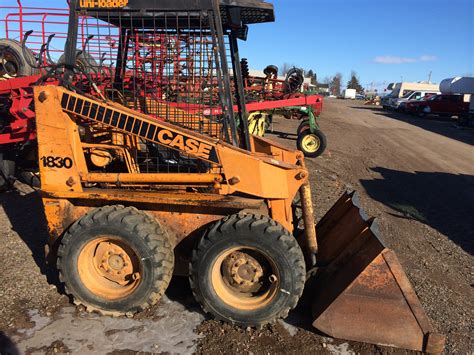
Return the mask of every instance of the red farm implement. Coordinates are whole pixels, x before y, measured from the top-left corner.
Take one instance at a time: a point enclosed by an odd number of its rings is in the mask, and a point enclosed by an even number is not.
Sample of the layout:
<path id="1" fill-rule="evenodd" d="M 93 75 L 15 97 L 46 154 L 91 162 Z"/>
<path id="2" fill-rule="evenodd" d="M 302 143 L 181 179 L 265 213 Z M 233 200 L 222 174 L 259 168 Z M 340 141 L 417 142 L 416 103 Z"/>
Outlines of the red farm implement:
<path id="1" fill-rule="evenodd" d="M 250 114 L 249 119 L 250 130 L 258 134 L 259 122 L 255 119 L 264 116 L 270 122 L 273 115 L 278 114 L 288 119 L 302 120 L 297 130 L 297 147 L 308 157 L 316 157 L 322 154 L 326 147 L 326 138 L 320 129 L 317 120 L 323 109 L 323 96 L 313 94 L 310 90 L 309 84 L 304 82 L 304 73 L 302 69 L 292 68 L 287 72 L 284 78 L 278 77 L 278 68 L 273 65 L 267 66 L 263 71 L 264 76 L 251 76 L 248 61 L 244 58 L 241 62 L 241 70 L 244 83 L 247 106 L 247 110 Z"/>
<path id="2" fill-rule="evenodd" d="M 215 54 L 212 48 L 216 45 L 207 38 L 186 34 L 168 35 L 128 29 L 122 34 L 120 23 L 115 25 L 82 15 L 78 25 L 78 44 L 74 82 L 77 89 L 88 94 L 115 101 L 160 119 L 164 117 L 190 129 L 199 129 L 205 126 L 209 133 L 219 135 L 214 130 L 223 113 L 217 104 L 220 100 L 218 87 L 212 66 Z M 54 8 L 26 7 L 18 0 L 15 6 L 0 6 L 1 25 L 0 56 L 0 168 L 0 186 L 6 187 L 15 174 L 25 178 L 27 182 L 37 184 L 35 114 L 32 97 L 33 87 L 46 81 L 52 85 L 60 84 L 57 73 L 65 68 L 63 50 L 67 38 L 68 8 Z M 326 140 L 319 128 L 316 120 L 322 109 L 322 96 L 308 94 L 305 90 L 301 71 L 293 68 L 284 80 L 278 79 L 273 66 L 266 67 L 265 77 L 250 77 L 245 59 L 239 68 L 232 68 L 231 72 L 242 76 L 250 133 L 263 136 L 275 114 L 302 121 L 298 129 L 298 148 L 311 157 L 319 156 L 325 150 Z M 171 109 L 174 114 L 165 116 Z M 196 58 L 200 68 L 195 68 Z"/>

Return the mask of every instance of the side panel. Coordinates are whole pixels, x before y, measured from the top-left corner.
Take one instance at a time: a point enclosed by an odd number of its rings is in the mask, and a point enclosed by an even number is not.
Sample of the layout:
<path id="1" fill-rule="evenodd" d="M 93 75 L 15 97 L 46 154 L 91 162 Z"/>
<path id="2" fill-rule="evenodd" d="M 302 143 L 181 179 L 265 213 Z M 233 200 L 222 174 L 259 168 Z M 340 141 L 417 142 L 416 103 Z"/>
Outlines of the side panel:
<path id="1" fill-rule="evenodd" d="M 41 98 L 35 100 L 35 108 L 37 116 L 44 119 L 37 119 L 38 150 L 40 174 L 42 189 L 47 190 L 82 191 L 82 188 L 79 176 L 85 172 L 86 164 L 83 153 L 77 126 L 61 109 L 58 104 L 59 100 L 56 90 L 50 90 L 43 88 L 35 88 L 35 97 L 38 98 L 38 94 L 41 89 Z M 41 104 L 43 99 L 44 104 Z"/>

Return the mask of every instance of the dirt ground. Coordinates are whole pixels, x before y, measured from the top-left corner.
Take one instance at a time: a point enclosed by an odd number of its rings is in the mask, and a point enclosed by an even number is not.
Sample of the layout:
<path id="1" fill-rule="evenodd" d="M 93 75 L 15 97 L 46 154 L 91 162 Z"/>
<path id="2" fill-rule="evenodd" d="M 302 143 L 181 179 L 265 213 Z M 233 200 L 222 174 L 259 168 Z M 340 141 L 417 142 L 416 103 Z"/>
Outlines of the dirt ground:
<path id="1" fill-rule="evenodd" d="M 399 114 L 389 114 L 378 108 L 365 106 L 355 101 L 326 100 L 320 124 L 328 139 L 328 148 L 324 155 L 307 162 L 311 175 L 317 218 L 321 217 L 346 188 L 353 188 L 358 191 L 367 214 L 377 216 L 385 243 L 395 250 L 426 311 L 439 331 L 447 336 L 446 353 L 471 353 L 474 349 L 473 321 L 474 315 L 474 264 L 472 255 L 474 251 L 474 130 L 458 128 L 452 119 L 421 119 Z M 59 353 L 96 352 L 126 354 L 163 352 L 236 353 L 262 354 L 275 353 L 377 353 L 402 352 L 365 344 L 329 339 L 312 331 L 307 309 L 301 304 L 286 320 L 260 330 L 239 328 L 204 318 L 193 301 L 186 280 L 175 278 L 167 294 L 167 299 L 134 319 L 123 319 L 122 323 L 114 323 L 106 317 L 84 315 L 80 310 L 73 310 L 58 283 L 55 271 L 44 267 L 43 252 L 45 235 L 39 196 L 24 185 L 16 184 L 17 190 L 0 194 L 0 353 Z M 297 136 L 280 134 L 295 132 L 298 122 L 276 118 L 271 136 L 289 147 L 295 147 Z M 165 347 L 143 341 L 164 331 L 162 319 L 167 308 L 171 312 L 165 323 L 176 321 L 172 336 L 176 340 Z M 92 345 L 90 337 L 73 340 L 75 332 L 67 330 L 69 323 L 93 333 L 99 325 L 111 344 L 101 348 L 98 340 Z M 131 340 L 117 345 L 116 328 L 132 333 Z M 182 325 L 192 321 L 195 326 L 193 335 L 185 334 Z M 55 339 L 44 337 L 52 329 L 59 332 Z M 154 328 L 155 332 L 143 333 L 146 328 Z M 183 348 L 183 340 L 194 345 Z M 61 331 L 67 332 L 67 336 L 61 336 Z"/>

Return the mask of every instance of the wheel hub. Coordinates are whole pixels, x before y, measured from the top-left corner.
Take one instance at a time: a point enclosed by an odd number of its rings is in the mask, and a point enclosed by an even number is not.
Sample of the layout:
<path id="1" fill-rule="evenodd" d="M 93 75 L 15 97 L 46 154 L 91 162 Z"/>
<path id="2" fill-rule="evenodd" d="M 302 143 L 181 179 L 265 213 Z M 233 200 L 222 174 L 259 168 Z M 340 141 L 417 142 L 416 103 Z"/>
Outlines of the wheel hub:
<path id="1" fill-rule="evenodd" d="M 124 260 L 121 255 L 115 254 L 114 254 L 109 257 L 108 262 L 112 269 L 117 271 L 121 271 L 126 264 Z"/>
<path id="2" fill-rule="evenodd" d="M 212 267 L 211 276 L 211 280 L 214 291 L 223 302 L 235 308 L 243 310 L 248 310 L 262 308 L 273 300 L 279 289 L 280 283 L 279 275 L 275 266 L 271 258 L 255 248 L 245 247 L 234 247 L 226 250 L 217 258 Z"/>
<path id="3" fill-rule="evenodd" d="M 18 73 L 18 64 L 15 59 L 11 55 L 7 54 L 0 55 L 0 77 L 4 79 L 7 79 L 16 77 Z"/>
<path id="4" fill-rule="evenodd" d="M 304 138 L 302 144 L 305 150 L 310 152 L 314 152 L 318 150 L 320 145 L 320 142 L 318 138 L 312 134 L 305 137 Z"/>
<path id="5" fill-rule="evenodd" d="M 132 262 L 128 254 L 120 246 L 106 241 L 107 242 L 98 243 L 94 259 L 95 259 L 99 269 L 98 271 L 106 278 L 119 284 L 124 285 L 134 278 L 132 278 L 133 271 Z"/>
<path id="6" fill-rule="evenodd" d="M 135 253 L 126 246 L 119 242 L 108 238 L 100 238 L 100 239 L 89 242 L 80 254 L 79 261 L 81 277 L 87 288 L 93 292 L 109 299 L 117 299 L 123 297 L 132 292 L 137 286 L 140 280 L 139 262 Z"/>
<path id="7" fill-rule="evenodd" d="M 223 261 L 224 273 L 227 279 L 232 286 L 243 292 L 252 292 L 254 289 L 259 287 L 259 281 L 263 274 L 263 269 L 259 262 L 254 258 L 246 253 L 238 252 L 233 252 Z"/>

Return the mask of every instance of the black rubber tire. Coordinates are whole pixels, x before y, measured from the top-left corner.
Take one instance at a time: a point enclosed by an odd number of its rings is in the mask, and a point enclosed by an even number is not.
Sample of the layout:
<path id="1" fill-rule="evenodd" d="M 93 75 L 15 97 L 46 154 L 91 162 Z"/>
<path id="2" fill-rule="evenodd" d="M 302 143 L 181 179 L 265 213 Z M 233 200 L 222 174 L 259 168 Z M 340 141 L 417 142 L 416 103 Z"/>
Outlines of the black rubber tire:
<path id="1" fill-rule="evenodd" d="M 263 71 L 266 76 L 271 75 L 279 76 L 278 75 L 278 67 L 274 65 L 268 65 Z"/>
<path id="2" fill-rule="evenodd" d="M 9 160 L 7 156 L 6 158 L 3 153 L 0 153 L 0 192 L 8 190 L 11 186 L 11 182 L 10 181 L 14 178 L 16 170 L 16 165 L 15 161 L 11 160 Z"/>
<path id="3" fill-rule="evenodd" d="M 425 107 L 418 109 L 417 114 L 418 117 L 420 118 L 424 118 L 431 114 L 431 109 L 428 105 L 427 107 Z M 425 110 L 426 108 L 428 109 L 427 111 Z"/>
<path id="4" fill-rule="evenodd" d="M 299 237 L 302 232 L 304 232 L 303 212 L 301 198 L 299 193 L 297 193 L 294 198 L 292 202 L 292 206 L 293 228 L 293 235 L 297 238 Z"/>
<path id="5" fill-rule="evenodd" d="M 298 135 L 305 130 L 309 129 L 310 125 L 309 123 L 309 119 L 304 119 L 299 125 L 297 129 L 297 135 Z"/>
<path id="6" fill-rule="evenodd" d="M 88 53 L 83 51 L 83 52 L 76 57 L 76 65 L 82 69 L 84 73 L 90 74 L 97 73 L 99 66 L 94 58 Z M 65 59 L 65 55 L 64 54 L 59 58 L 58 63 L 60 64 L 64 63 Z"/>
<path id="7" fill-rule="evenodd" d="M 26 47 L 25 53 L 28 58 L 24 56 L 21 43 L 15 40 L 11 39 L 0 39 L 0 60 L 2 57 L 2 53 L 7 53 L 14 58 L 15 62 L 15 66 L 16 74 L 14 77 L 18 77 L 34 75 L 39 73 L 38 69 L 31 67 L 28 62 L 32 63 L 36 62 L 33 52 Z M 5 75 L 3 66 L 0 63 L 0 79 Z"/>
<path id="8" fill-rule="evenodd" d="M 303 131 L 298 134 L 297 143 L 297 149 L 303 152 L 304 156 L 307 157 L 314 158 L 319 156 L 323 154 L 323 153 L 326 149 L 327 145 L 327 139 L 323 132 L 321 130 L 317 130 L 313 133 L 308 129 Z M 306 150 L 303 145 L 303 141 L 307 135 L 312 135 L 319 139 L 320 144 L 318 149 L 314 152 Z"/>
<path id="9" fill-rule="evenodd" d="M 190 285 L 196 299 L 201 305 L 204 311 L 211 314 L 217 319 L 242 326 L 261 326 L 287 316 L 290 310 L 296 306 L 304 288 L 306 271 L 303 253 L 295 238 L 282 226 L 268 217 L 242 213 L 228 216 L 214 224 L 207 231 L 193 251 L 190 266 Z M 280 289 L 271 301 L 266 306 L 251 310 L 241 310 L 226 304 L 216 293 L 211 281 L 212 266 L 221 253 L 233 247 L 251 247 L 270 256 L 280 275 Z"/>
<path id="10" fill-rule="evenodd" d="M 174 265 L 174 252 L 167 235 L 154 218 L 135 208 L 118 205 L 95 208 L 73 224 L 67 231 L 61 241 L 58 251 L 57 265 L 60 279 L 65 285 L 66 293 L 72 296 L 75 304 L 82 304 L 89 311 L 97 311 L 103 314 L 114 315 L 120 315 L 138 312 L 158 302 L 168 287 L 172 276 Z M 78 271 L 78 257 L 83 247 L 89 242 L 100 235 L 114 236 L 127 244 L 136 254 L 141 261 L 141 282 L 133 292 L 124 298 L 116 300 L 107 300 L 96 295 L 89 291 L 81 281 Z"/>
<path id="11" fill-rule="evenodd" d="M 19 167 L 18 177 L 20 181 L 34 188 L 40 188 L 41 186 L 40 180 L 40 176 L 38 171 L 24 170 L 20 169 Z"/>

